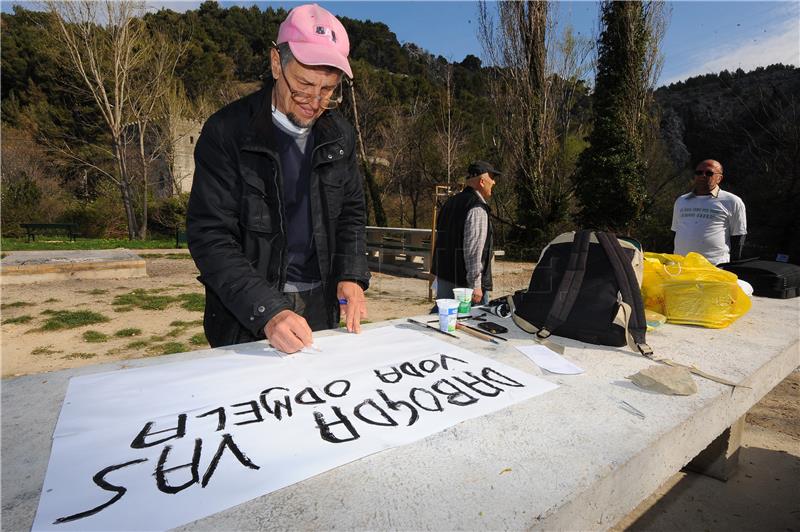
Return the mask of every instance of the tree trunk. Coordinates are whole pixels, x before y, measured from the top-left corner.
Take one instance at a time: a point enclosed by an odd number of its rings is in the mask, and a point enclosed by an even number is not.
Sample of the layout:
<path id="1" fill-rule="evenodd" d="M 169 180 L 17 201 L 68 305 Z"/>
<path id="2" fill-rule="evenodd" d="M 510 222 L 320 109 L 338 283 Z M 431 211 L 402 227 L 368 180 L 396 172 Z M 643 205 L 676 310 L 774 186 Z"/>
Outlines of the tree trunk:
<path id="1" fill-rule="evenodd" d="M 140 123 L 138 126 L 138 140 L 139 160 L 141 167 L 142 189 L 142 221 L 139 230 L 139 236 L 141 240 L 147 240 L 148 222 L 148 164 L 145 152 L 145 141 L 144 136 L 148 125 Z"/>
<path id="2" fill-rule="evenodd" d="M 121 140 L 118 138 L 113 140 L 113 151 L 119 175 L 119 188 L 126 216 L 128 235 L 129 240 L 135 240 L 138 235 L 138 226 L 131 191 L 131 185 L 125 161 L 125 156 L 124 151 L 121 146 Z"/>
<path id="3" fill-rule="evenodd" d="M 371 203 L 375 219 L 375 225 L 384 227 L 387 226 L 387 220 L 385 212 L 383 208 L 379 189 L 373 173 L 369 165 L 359 121 L 355 92 L 353 83 L 350 83 L 351 97 L 353 109 L 354 119 L 360 157 L 362 161 L 362 170 L 364 174 L 366 188 L 365 193 L 365 198 L 367 205 L 367 213 L 369 213 L 370 202 Z"/>

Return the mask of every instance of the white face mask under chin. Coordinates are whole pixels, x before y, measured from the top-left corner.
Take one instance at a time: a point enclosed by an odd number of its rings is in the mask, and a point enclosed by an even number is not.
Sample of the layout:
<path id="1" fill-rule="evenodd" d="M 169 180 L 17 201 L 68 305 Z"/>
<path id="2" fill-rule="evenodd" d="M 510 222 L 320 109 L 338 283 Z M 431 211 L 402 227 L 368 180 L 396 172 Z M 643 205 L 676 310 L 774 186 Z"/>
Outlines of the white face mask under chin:
<path id="1" fill-rule="evenodd" d="M 278 110 L 276 106 L 273 103 L 271 107 L 273 120 L 275 120 L 283 129 L 296 135 L 302 135 L 306 133 L 309 128 L 302 128 L 293 123 L 285 114 Z"/>

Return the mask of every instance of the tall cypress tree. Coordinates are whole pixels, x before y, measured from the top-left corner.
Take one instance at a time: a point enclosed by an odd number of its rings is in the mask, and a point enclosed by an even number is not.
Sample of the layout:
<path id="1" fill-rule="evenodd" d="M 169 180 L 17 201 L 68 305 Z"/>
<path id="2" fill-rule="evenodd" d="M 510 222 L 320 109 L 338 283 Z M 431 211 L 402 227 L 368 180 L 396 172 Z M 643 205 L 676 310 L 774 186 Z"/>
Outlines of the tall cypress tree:
<path id="1" fill-rule="evenodd" d="M 581 226 L 623 232 L 636 222 L 641 214 L 645 196 L 645 181 L 646 162 L 642 157 L 642 118 L 637 100 L 647 91 L 647 77 L 645 64 L 649 33 L 642 1 L 605 1 L 601 7 L 603 25 L 604 29 L 598 43 L 598 58 L 595 88 L 592 98 L 594 117 L 593 129 L 589 137 L 590 146 L 580 156 L 575 180 L 576 194 L 580 204 L 578 219 Z"/>

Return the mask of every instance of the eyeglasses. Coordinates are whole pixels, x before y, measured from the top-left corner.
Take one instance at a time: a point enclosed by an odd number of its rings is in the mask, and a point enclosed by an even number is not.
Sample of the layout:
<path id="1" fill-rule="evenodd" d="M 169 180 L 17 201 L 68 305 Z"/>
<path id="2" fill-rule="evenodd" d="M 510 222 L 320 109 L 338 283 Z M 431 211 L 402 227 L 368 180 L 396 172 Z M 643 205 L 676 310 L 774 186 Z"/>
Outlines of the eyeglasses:
<path id="1" fill-rule="evenodd" d="M 328 89 L 322 88 L 319 95 L 314 95 L 293 89 L 289 83 L 288 78 L 282 68 L 281 76 L 284 80 L 293 100 L 297 103 L 303 105 L 309 104 L 315 100 L 319 102 L 320 107 L 327 110 L 336 108 L 343 100 L 343 94 L 341 82 L 333 89 Z"/>
<path id="2" fill-rule="evenodd" d="M 334 89 L 322 89 L 320 95 L 314 95 L 293 89 L 289 83 L 287 77 L 284 73 L 282 76 L 290 92 L 292 99 L 297 103 L 303 105 L 309 104 L 314 101 L 319 101 L 320 107 L 327 110 L 336 108 L 344 100 L 340 82 Z"/>
<path id="3" fill-rule="evenodd" d="M 695 176 L 699 176 L 704 175 L 707 177 L 711 177 L 714 175 L 716 175 L 720 173 L 709 170 L 704 170 L 706 171 L 700 170 L 696 170 L 694 173 Z"/>

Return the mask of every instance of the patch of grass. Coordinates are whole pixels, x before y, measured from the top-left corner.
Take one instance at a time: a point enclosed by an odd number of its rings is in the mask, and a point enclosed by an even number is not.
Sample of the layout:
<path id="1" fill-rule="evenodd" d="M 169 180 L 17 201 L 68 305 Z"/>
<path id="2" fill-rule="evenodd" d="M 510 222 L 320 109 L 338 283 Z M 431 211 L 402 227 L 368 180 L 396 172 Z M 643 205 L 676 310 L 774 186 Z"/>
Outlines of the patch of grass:
<path id="1" fill-rule="evenodd" d="M 164 310 L 173 303 L 180 302 L 182 308 L 191 311 L 203 312 L 205 305 L 205 299 L 203 294 L 199 293 L 186 293 L 175 296 L 167 295 L 156 295 L 167 290 L 167 288 L 159 288 L 150 290 L 136 289 L 128 293 L 115 296 L 112 304 L 118 312 L 126 311 L 135 308 L 146 310 Z"/>
<path id="2" fill-rule="evenodd" d="M 120 337 L 128 337 L 137 336 L 142 334 L 142 330 L 137 328 L 124 328 L 115 332 L 113 336 Z"/>
<path id="3" fill-rule="evenodd" d="M 50 298 L 46 300 L 45 299 L 44 303 L 51 303 L 60 302 L 60 300 L 55 298 Z"/>
<path id="4" fill-rule="evenodd" d="M 96 249 L 114 249 L 118 248 L 135 249 L 175 249 L 175 237 L 161 240 L 139 240 L 117 239 L 96 239 L 80 238 L 73 242 L 65 241 L 40 241 L 26 242 L 26 238 L 2 238 L 0 245 L 5 251 L 28 250 L 41 250 Z"/>
<path id="5" fill-rule="evenodd" d="M 48 345 L 42 346 L 36 348 L 31 351 L 31 355 L 37 356 L 46 355 L 50 355 L 62 352 L 62 351 L 52 349 L 52 345 Z"/>
<path id="6" fill-rule="evenodd" d="M 113 311 L 118 313 L 129 312 L 133 310 L 133 306 L 121 306 L 119 307 L 115 307 L 114 306 Z"/>
<path id="7" fill-rule="evenodd" d="M 178 327 L 180 328 L 174 328 L 167 332 L 164 336 L 170 338 L 175 338 L 179 336 L 183 333 L 184 333 L 186 329 L 182 327 Z"/>
<path id="8" fill-rule="evenodd" d="M 143 348 L 149 346 L 151 342 L 147 340 L 137 340 L 127 344 L 125 347 L 131 349 L 138 349 Z"/>
<path id="9" fill-rule="evenodd" d="M 49 316 L 39 330 L 55 330 L 75 328 L 91 324 L 106 322 L 111 321 L 106 316 L 92 311 L 84 310 L 77 311 L 53 311 L 49 313 Z"/>
<path id="10" fill-rule="evenodd" d="M 175 327 L 189 327 L 203 324 L 203 319 L 199 320 L 185 321 L 180 320 L 176 320 L 170 323 L 170 326 Z"/>
<path id="11" fill-rule="evenodd" d="M 29 315 L 24 315 L 16 317 L 7 319 L 2 321 L 2 324 L 22 324 L 30 322 L 33 318 Z"/>
<path id="12" fill-rule="evenodd" d="M 40 314 L 43 315 L 51 315 L 55 314 L 56 311 L 55 311 L 51 309 L 46 309 L 48 310 L 41 311 Z"/>
<path id="13" fill-rule="evenodd" d="M 149 339 L 150 342 L 161 342 L 167 339 L 166 335 L 152 335 Z"/>
<path id="14" fill-rule="evenodd" d="M 202 345 L 207 346 L 208 342 L 204 333 L 197 333 L 189 338 L 189 343 L 194 346 L 198 346 Z"/>
<path id="15" fill-rule="evenodd" d="M 33 303 L 22 301 L 15 301 L 17 302 L 6 303 L 0 304 L 0 309 L 15 308 L 17 308 L 29 306 L 33 306 L 35 304 Z"/>
<path id="16" fill-rule="evenodd" d="M 178 296 L 183 302 L 181 305 L 182 308 L 189 311 L 203 312 L 205 307 L 205 296 L 200 293 L 189 293 L 187 294 L 182 294 Z"/>
<path id="17" fill-rule="evenodd" d="M 76 291 L 79 293 L 93 295 L 102 295 L 108 293 L 108 290 L 102 289 L 93 289 L 91 290 L 84 290 Z"/>
<path id="18" fill-rule="evenodd" d="M 153 346 L 148 349 L 148 353 L 155 355 L 162 355 L 178 353 L 188 351 L 186 345 L 180 342 L 167 342 L 163 344 L 158 344 Z"/>
<path id="19" fill-rule="evenodd" d="M 177 300 L 170 296 L 164 296 L 154 295 L 143 289 L 136 289 L 131 292 L 115 296 L 112 305 L 118 307 L 137 307 L 144 310 L 165 310 L 169 304 Z"/>
<path id="20" fill-rule="evenodd" d="M 98 331 L 91 330 L 84 332 L 82 336 L 85 341 L 91 343 L 100 343 L 105 342 L 109 339 L 108 335 Z"/>
<path id="21" fill-rule="evenodd" d="M 97 356 L 97 355 L 93 353 L 79 352 L 75 352 L 77 353 L 73 353 L 63 356 L 62 359 L 88 359 Z"/>

